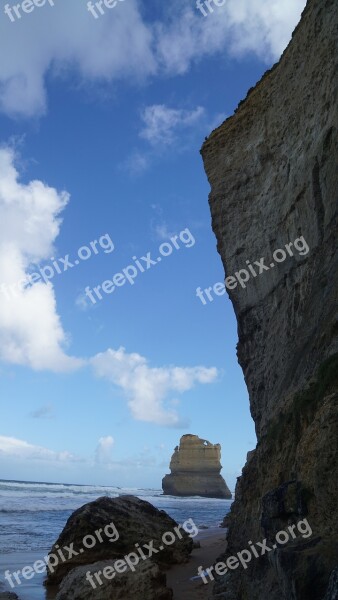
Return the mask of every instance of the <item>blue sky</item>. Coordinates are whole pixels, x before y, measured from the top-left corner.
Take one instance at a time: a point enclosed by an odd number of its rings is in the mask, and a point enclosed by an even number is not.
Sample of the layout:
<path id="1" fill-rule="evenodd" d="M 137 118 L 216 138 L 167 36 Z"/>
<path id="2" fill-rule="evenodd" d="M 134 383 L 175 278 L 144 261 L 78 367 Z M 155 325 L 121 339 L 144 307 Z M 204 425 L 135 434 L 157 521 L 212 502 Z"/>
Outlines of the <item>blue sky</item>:
<path id="1" fill-rule="evenodd" d="M 132 486 L 159 487 L 180 436 L 189 432 L 222 444 L 223 474 L 232 490 L 255 438 L 246 389 L 236 357 L 237 332 L 232 306 L 226 294 L 204 305 L 195 292 L 223 281 L 224 275 L 211 226 L 208 198 L 209 188 L 199 152 L 203 139 L 232 112 L 248 90 L 279 57 L 299 19 L 305 1 L 231 0 L 205 17 L 190 0 L 169 3 L 122 1 L 95 20 L 83 2 L 54 1 L 12 20 L 0 10 L 0 399 L 0 478 Z M 109 288 L 95 304 L 85 292 L 114 279 Z M 27 277 L 43 268 L 48 275 L 53 262 L 56 273 L 47 283 L 39 277 L 32 286 Z M 134 284 L 126 279 L 126 272 L 134 276 Z"/>

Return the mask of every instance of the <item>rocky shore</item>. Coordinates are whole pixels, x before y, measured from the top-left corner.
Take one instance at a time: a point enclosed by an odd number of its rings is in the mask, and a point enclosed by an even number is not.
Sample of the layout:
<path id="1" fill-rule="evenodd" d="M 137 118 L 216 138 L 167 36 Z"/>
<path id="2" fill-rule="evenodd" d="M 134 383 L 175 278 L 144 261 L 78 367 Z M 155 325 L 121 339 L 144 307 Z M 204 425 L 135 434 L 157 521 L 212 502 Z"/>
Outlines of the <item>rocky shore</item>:
<path id="1" fill-rule="evenodd" d="M 73 569 L 63 578 L 60 586 L 48 586 L 43 592 L 38 585 L 42 585 L 42 576 L 36 576 L 39 580 L 36 587 L 23 591 L 18 590 L 17 594 L 10 592 L 0 592 L 0 600 L 57 600 L 106 600 L 142 600 L 150 598 L 154 600 L 208 600 L 212 586 L 204 584 L 198 576 L 198 568 L 202 565 L 206 567 L 213 564 L 225 545 L 226 541 L 226 532 L 219 528 L 213 527 L 209 529 L 203 529 L 194 540 L 193 548 L 188 561 L 160 566 L 151 561 L 141 562 L 134 573 L 122 574 L 110 581 L 103 578 L 103 583 L 95 590 L 87 583 L 86 576 L 88 571 L 95 573 L 113 565 L 116 559 L 101 561 L 88 565 L 84 564 Z M 23 561 L 30 562 L 29 558 L 26 554 Z M 4 560 L 4 565 L 8 566 L 8 562 Z"/>

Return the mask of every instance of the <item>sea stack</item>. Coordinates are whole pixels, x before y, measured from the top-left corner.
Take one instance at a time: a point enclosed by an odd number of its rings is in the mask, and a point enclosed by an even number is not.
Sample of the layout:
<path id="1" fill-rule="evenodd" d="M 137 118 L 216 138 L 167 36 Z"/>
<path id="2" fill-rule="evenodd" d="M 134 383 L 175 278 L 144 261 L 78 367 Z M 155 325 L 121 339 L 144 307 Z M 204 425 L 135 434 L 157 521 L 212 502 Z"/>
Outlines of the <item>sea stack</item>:
<path id="1" fill-rule="evenodd" d="M 180 441 L 180 445 L 176 447 L 170 463 L 171 474 L 166 475 L 162 481 L 162 487 L 165 495 L 186 496 L 200 496 L 212 498 L 222 498 L 231 499 L 232 495 L 226 483 L 220 473 L 222 466 L 220 462 L 221 456 L 221 448 L 220 444 L 211 444 L 209 441 L 202 439 L 195 435 L 188 434 L 183 436 Z"/>

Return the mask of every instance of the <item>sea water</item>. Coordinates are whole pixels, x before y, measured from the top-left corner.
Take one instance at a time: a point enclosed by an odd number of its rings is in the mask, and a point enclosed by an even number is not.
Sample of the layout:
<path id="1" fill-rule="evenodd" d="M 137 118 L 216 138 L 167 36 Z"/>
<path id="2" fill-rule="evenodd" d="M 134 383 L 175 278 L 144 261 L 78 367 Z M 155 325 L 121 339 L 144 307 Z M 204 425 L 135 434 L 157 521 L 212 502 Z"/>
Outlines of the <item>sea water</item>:
<path id="1" fill-rule="evenodd" d="M 161 490 L 133 488 L 127 488 L 49 483 L 29 482 L 0 480 L 0 553 L 25 552 L 49 550 L 60 534 L 68 518 L 77 508 L 102 496 L 114 498 L 121 495 L 130 494 L 149 502 L 158 508 L 165 511 L 180 524 L 191 518 L 198 527 L 207 528 L 218 527 L 226 514 L 230 509 L 232 500 L 209 499 L 198 497 L 183 498 L 163 495 Z"/>
<path id="2" fill-rule="evenodd" d="M 231 500 L 208 499 L 199 497 L 182 498 L 162 495 L 162 490 L 134 488 L 123 488 L 98 486 L 0 480 L 0 591 L 11 590 L 4 576 L 6 570 L 13 572 L 26 566 L 30 566 L 37 560 L 43 559 L 48 553 L 61 532 L 67 520 L 74 510 L 102 496 L 107 496 L 113 498 L 127 494 L 135 495 L 151 503 L 158 508 L 165 511 L 180 524 L 191 518 L 198 528 L 202 528 L 202 534 L 208 534 L 206 527 L 211 529 L 219 526 L 225 514 L 230 510 Z M 44 574 L 36 574 L 33 579 L 22 580 L 21 585 L 12 590 L 18 594 L 21 600 L 52 600 L 56 597 L 53 592 L 43 587 Z"/>

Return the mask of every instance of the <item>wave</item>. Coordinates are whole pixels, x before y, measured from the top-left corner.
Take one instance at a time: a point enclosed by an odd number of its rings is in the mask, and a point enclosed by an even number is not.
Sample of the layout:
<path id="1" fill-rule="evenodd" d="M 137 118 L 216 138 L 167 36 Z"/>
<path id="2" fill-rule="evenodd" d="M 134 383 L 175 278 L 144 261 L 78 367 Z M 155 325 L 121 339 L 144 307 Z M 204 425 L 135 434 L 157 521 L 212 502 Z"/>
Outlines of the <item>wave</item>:
<path id="1" fill-rule="evenodd" d="M 55 492 L 72 491 L 73 494 L 93 494 L 99 492 L 120 492 L 123 488 L 116 486 L 95 486 L 71 484 L 50 483 L 40 482 L 28 482 L 12 481 L 0 480 L 0 493 L 4 491 L 16 491 L 25 492 L 29 491 L 36 492 L 47 491 L 51 493 Z"/>
<path id="2" fill-rule="evenodd" d="M 211 516 L 222 504 L 225 512 L 230 501 L 197 497 L 186 498 L 171 496 L 164 496 L 162 490 L 156 489 L 130 487 L 96 486 L 55 483 L 13 481 L 0 480 L 0 514 L 7 514 L 9 519 L 16 514 L 19 520 L 24 513 L 36 514 L 40 512 L 45 515 L 49 513 L 64 515 L 68 512 L 73 511 L 85 504 L 91 502 L 101 496 L 106 496 L 113 498 L 125 495 L 132 495 L 137 496 L 161 509 L 174 515 L 179 514 L 183 511 L 184 515 L 188 510 L 199 513 L 201 509 L 208 507 Z"/>
<path id="3" fill-rule="evenodd" d="M 68 508 L 52 507 L 26 507 L 25 509 L 15 508 L 4 508 L 0 509 L 0 514 L 19 514 L 45 512 L 63 512 L 61 511 L 69 512 L 69 510 L 73 510 L 73 508 L 71 507 L 67 509 Z"/>
<path id="4" fill-rule="evenodd" d="M 63 492 L 67 493 L 71 492 L 75 495 L 104 493 L 129 494 L 155 495 L 162 494 L 161 490 L 147 488 L 127 487 L 90 485 L 70 484 L 56 483 L 34 482 L 9 481 L 0 479 L 0 493 L 4 491 L 16 491 L 28 493 L 26 491 L 39 492 L 44 491 L 52 493 Z"/>
<path id="5" fill-rule="evenodd" d="M 87 485 L 56 483 L 34 482 L 0 480 L 0 513 L 8 514 L 29 512 L 30 513 L 44 512 L 71 511 L 102 496 L 107 496 L 113 498 L 123 495 L 135 495 L 153 502 L 156 498 L 162 494 L 162 490 L 155 490 L 130 487 Z"/>

